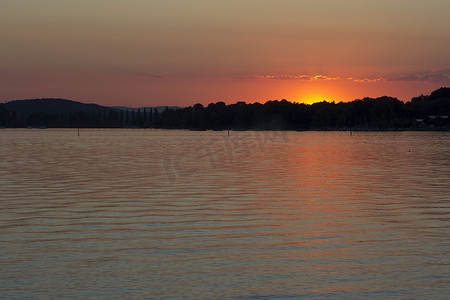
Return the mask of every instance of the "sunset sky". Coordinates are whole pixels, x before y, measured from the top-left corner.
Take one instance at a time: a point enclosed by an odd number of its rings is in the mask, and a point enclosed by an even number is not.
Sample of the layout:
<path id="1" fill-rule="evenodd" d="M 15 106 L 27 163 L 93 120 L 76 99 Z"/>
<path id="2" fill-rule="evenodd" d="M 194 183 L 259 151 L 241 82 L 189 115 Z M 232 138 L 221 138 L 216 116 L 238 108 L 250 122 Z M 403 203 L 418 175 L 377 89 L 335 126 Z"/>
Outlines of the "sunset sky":
<path id="1" fill-rule="evenodd" d="M 146 106 L 171 105 L 187 106 L 198 102 L 205 104 L 220 101 L 231 103 L 238 101 L 259 102 L 276 99 L 310 103 L 316 101 L 348 101 L 367 96 L 372 97 L 389 95 L 408 102 L 412 96 L 427 94 L 442 86 L 450 86 L 450 0 L 395 0 L 359 1 L 316 0 L 312 1 L 290 0 L 188 0 L 38 0 L 2 0 L 0 6 L 0 101 L 30 98 L 56 97 L 107 105 Z"/>

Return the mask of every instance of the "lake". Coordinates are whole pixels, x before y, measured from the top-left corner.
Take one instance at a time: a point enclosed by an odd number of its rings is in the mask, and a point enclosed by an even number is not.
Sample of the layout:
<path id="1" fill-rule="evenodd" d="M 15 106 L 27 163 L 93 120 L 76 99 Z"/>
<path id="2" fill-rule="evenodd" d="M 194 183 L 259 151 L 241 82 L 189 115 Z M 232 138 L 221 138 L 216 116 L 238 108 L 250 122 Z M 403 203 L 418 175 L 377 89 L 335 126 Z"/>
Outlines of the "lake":
<path id="1" fill-rule="evenodd" d="M 195 131 L 134 129 L 81 129 L 78 137 L 76 129 L 0 129 L 0 298 L 13 299 L 130 299 L 315 299 L 328 297 L 334 299 L 448 299 L 450 291 L 450 132 L 333 132 L 229 131 Z"/>

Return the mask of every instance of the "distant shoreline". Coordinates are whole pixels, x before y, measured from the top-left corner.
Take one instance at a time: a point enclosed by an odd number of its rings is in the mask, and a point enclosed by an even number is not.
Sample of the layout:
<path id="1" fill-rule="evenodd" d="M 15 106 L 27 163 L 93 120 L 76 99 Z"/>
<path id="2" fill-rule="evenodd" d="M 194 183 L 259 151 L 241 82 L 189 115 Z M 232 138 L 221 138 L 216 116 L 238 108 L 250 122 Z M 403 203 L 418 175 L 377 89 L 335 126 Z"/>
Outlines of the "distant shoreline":
<path id="1" fill-rule="evenodd" d="M 420 128 L 386 129 L 306 129 L 302 130 L 290 129 L 247 129 L 243 130 L 239 129 L 230 129 L 229 132 L 450 132 L 450 127 L 446 127 L 444 128 Z M 227 129 L 221 130 L 210 129 L 202 130 L 191 129 L 181 128 L 163 128 L 119 127 L 49 127 L 45 128 L 35 127 L 0 127 L 0 130 L 70 130 L 68 129 L 77 130 L 77 129 L 84 130 L 104 130 L 108 129 L 113 130 L 115 129 L 120 130 L 165 130 L 174 131 L 179 130 L 179 131 L 202 132 L 227 132 Z"/>
<path id="2" fill-rule="evenodd" d="M 30 127 L 45 128 L 142 128 L 185 129 L 197 131 L 214 130 L 279 130 L 302 131 L 309 130 L 332 131 L 397 131 L 401 130 L 430 131 L 448 131 L 450 127 L 450 88 L 444 87 L 434 91 L 429 95 L 422 95 L 412 98 L 410 102 L 402 102 L 396 98 L 385 96 L 377 98 L 358 99 L 350 102 L 320 102 L 312 104 L 293 103 L 286 100 L 271 100 L 264 103 L 248 103 L 241 101 L 229 105 L 223 102 L 211 103 L 206 106 L 199 103 L 189 107 L 144 107 L 135 109 L 116 107 L 106 107 L 95 104 L 87 104 L 65 99 L 44 99 L 16 100 L 0 105 L 0 127 L 9 127 L 26 128 Z"/>

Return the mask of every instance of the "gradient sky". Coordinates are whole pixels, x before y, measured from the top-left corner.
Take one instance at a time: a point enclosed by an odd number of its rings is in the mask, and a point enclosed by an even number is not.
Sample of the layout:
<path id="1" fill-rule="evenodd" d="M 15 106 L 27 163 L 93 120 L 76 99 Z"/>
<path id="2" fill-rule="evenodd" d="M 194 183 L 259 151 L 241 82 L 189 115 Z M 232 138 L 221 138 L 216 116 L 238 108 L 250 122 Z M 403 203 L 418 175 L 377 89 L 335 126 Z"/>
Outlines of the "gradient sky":
<path id="1" fill-rule="evenodd" d="M 357 98 L 390 95 L 407 102 L 412 96 L 427 94 L 442 86 L 450 86 L 450 0 L 379 0 L 375 1 L 335 0 L 226 0 L 222 1 L 206 0 L 38 0 L 1 0 L 0 8 L 0 101 L 29 98 L 56 97 L 108 105 L 142 106 L 173 105 L 187 106 L 199 102 L 205 104 L 220 101 L 231 103 L 238 101 L 259 102 L 276 99 L 285 99 L 298 102 L 329 101 L 349 101 Z"/>

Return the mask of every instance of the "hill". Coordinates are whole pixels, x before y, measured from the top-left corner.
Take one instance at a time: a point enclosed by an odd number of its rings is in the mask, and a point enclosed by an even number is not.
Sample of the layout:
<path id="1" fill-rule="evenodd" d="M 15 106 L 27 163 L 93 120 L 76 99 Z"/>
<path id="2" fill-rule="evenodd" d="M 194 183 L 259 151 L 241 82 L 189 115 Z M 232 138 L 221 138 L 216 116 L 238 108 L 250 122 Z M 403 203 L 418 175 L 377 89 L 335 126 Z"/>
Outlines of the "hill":
<path id="1" fill-rule="evenodd" d="M 152 120 L 154 114 L 157 115 L 168 107 L 161 106 L 153 108 L 149 107 L 142 108 L 114 107 L 103 106 L 92 103 L 88 104 L 71 100 L 56 98 L 43 98 L 38 99 L 14 100 L 0 105 L 0 126 L 3 127 L 103 127 L 146 127 L 151 126 L 150 120 Z M 172 107 L 173 110 L 179 107 Z"/>
<path id="2" fill-rule="evenodd" d="M 80 111 L 87 112 L 98 111 L 102 111 L 109 108 L 95 104 L 88 104 L 70 100 L 65 99 L 45 98 L 37 99 L 15 100 L 5 103 L 4 107 L 10 111 L 15 111 L 22 114 L 26 117 L 34 113 L 43 113 L 52 114 L 71 113 Z"/>

